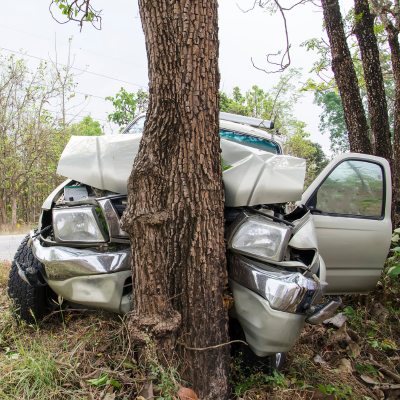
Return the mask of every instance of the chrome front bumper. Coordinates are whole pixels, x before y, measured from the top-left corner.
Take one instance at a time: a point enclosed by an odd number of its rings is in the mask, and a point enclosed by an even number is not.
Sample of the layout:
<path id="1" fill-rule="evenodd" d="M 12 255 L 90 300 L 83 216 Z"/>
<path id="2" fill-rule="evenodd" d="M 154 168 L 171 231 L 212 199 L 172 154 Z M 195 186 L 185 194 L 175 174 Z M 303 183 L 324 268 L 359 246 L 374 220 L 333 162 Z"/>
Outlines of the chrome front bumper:
<path id="1" fill-rule="evenodd" d="M 273 354 L 287 352 L 292 348 L 298 339 L 302 331 L 305 324 L 306 315 L 284 312 L 275 310 L 270 306 L 269 302 L 251 290 L 229 278 L 229 285 L 234 297 L 234 309 L 230 311 L 231 316 L 238 319 L 243 329 L 247 342 L 254 353 L 261 357 Z"/>
<path id="2" fill-rule="evenodd" d="M 260 295 L 267 300 L 271 307 L 276 310 L 292 313 L 306 314 L 311 306 L 319 302 L 327 285 L 308 278 L 297 272 L 289 272 L 279 268 L 275 265 L 268 266 L 267 264 L 252 260 L 239 254 L 228 252 L 228 261 L 229 277 L 240 284 Z"/>
<path id="3" fill-rule="evenodd" d="M 124 250 L 103 252 L 87 249 L 83 249 L 60 246 L 44 247 L 41 243 L 39 237 L 33 238 L 35 232 L 31 230 L 30 234 L 32 239 L 32 249 L 35 256 L 45 267 L 45 279 L 60 281 L 79 276 L 105 274 L 123 271 L 130 271 L 130 249 Z"/>
<path id="4" fill-rule="evenodd" d="M 236 254 L 228 253 L 229 281 L 235 302 L 235 307 L 232 311 L 232 316 L 238 319 L 244 331 L 250 347 L 257 355 L 262 356 L 290 350 L 297 340 L 304 326 L 310 306 L 318 302 L 324 289 L 323 285 L 305 277 L 301 274 L 287 272 L 272 265 L 269 271 L 265 265 L 261 268 L 258 262 Z M 45 247 L 32 230 L 30 243 L 35 256 L 45 267 L 43 275 L 50 287 L 59 295 L 71 302 L 104 309 L 122 314 L 130 311 L 132 306 L 132 294 L 122 295 L 130 277 L 130 249 L 104 252 L 60 246 Z M 321 316 L 328 317 L 322 309 L 317 315 L 313 316 L 313 320 L 319 320 Z M 332 312 L 331 305 L 327 311 Z"/>

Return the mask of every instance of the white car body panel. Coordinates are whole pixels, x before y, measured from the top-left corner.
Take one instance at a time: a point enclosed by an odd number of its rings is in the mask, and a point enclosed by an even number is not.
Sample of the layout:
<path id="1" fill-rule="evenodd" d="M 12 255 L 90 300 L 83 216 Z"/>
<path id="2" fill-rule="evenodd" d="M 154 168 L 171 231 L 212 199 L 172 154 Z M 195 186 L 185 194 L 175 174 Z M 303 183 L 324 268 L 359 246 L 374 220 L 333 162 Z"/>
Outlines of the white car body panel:
<path id="1" fill-rule="evenodd" d="M 307 204 L 314 193 L 337 166 L 347 160 L 367 161 L 375 163 L 382 167 L 384 174 L 384 213 L 382 218 L 376 219 L 365 218 L 361 216 L 354 217 L 337 215 L 325 215 L 313 212 L 314 223 L 317 234 L 318 245 L 319 251 L 326 265 L 328 287 L 327 294 L 366 293 L 374 288 L 381 274 L 382 268 L 386 259 L 391 241 L 392 228 L 391 219 L 391 175 L 389 163 L 385 159 L 375 156 L 353 153 L 345 153 L 335 158 L 321 173 L 303 194 L 300 204 Z"/>

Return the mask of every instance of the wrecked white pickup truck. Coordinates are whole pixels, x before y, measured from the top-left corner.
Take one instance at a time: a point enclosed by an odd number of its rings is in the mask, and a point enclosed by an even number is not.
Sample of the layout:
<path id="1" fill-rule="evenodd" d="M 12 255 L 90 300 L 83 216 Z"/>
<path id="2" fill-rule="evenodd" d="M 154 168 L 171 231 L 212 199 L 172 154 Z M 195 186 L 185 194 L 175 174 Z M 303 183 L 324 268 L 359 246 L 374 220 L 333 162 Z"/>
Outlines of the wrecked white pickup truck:
<path id="1" fill-rule="evenodd" d="M 272 128 L 272 124 L 267 121 L 221 113 L 220 129 L 223 163 L 229 167 L 223 172 L 229 287 L 234 299 L 234 307 L 229 310 L 233 325 L 232 335 L 242 335 L 250 346 L 252 356 L 270 360 L 268 364 L 278 369 L 282 362 L 281 355 L 292 348 L 306 323 L 316 324 L 333 315 L 340 304 L 340 299 L 331 299 L 324 305 L 319 304 L 323 294 L 366 293 L 376 285 L 389 249 L 391 237 L 391 175 L 388 162 L 382 158 L 361 154 L 346 153 L 334 158 L 303 194 L 305 160 L 283 154 L 280 138 L 256 127 Z M 42 318 L 55 305 L 50 299 L 60 296 L 74 308 L 97 308 L 124 314 L 132 309 L 132 287 L 129 237 L 120 227 L 119 221 L 127 202 L 127 182 L 140 142 L 145 119 L 144 114 L 135 119 L 121 134 L 97 137 L 72 137 L 61 157 L 57 173 L 68 178 L 44 202 L 38 228 L 25 238 L 17 252 L 10 273 L 8 292 L 15 305 L 15 312 L 27 322 Z M 293 211 L 287 212 L 287 202 L 297 203 Z"/>

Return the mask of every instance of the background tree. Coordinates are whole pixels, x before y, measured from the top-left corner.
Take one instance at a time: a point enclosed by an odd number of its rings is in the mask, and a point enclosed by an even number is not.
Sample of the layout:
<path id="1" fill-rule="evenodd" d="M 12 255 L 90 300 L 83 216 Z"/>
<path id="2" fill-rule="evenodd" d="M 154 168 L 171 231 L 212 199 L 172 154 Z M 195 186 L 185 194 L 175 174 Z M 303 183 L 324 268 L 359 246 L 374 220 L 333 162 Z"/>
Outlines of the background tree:
<path id="1" fill-rule="evenodd" d="M 70 135 L 91 136 L 96 136 L 105 135 L 99 122 L 92 119 L 89 113 L 89 115 L 83 118 L 80 122 L 70 125 L 68 132 Z"/>
<path id="2" fill-rule="evenodd" d="M 108 117 L 109 121 L 113 122 L 120 126 L 121 130 L 132 120 L 139 114 L 147 110 L 149 97 L 148 93 L 139 88 L 138 93 L 129 93 L 123 88 L 118 92 L 115 97 L 116 98 L 109 96 L 105 99 L 111 101 L 115 109 L 113 113 L 109 114 Z"/>
<path id="3" fill-rule="evenodd" d="M 400 31 L 400 13 L 399 2 L 395 0 L 394 4 L 388 1 L 371 0 L 371 4 L 375 12 L 378 16 L 384 27 L 387 34 L 391 55 L 391 63 L 393 74 L 395 91 L 394 102 L 394 116 L 393 139 L 393 150 L 392 177 L 394 186 L 393 195 L 393 215 L 396 228 L 400 221 L 400 48 L 398 36 Z"/>
<path id="4" fill-rule="evenodd" d="M 99 123 L 89 116 L 75 124 L 67 121 L 64 108 L 74 86 L 72 76 L 60 76 L 60 71 L 51 63 L 40 63 L 35 71 L 30 70 L 23 59 L 16 59 L 13 55 L 9 57 L 0 57 L 0 204 L 1 224 L 6 226 L 10 220 L 13 229 L 21 222 L 37 222 L 42 203 L 49 193 L 65 179 L 56 174 L 58 160 L 67 142 L 72 134 L 85 135 L 94 135 L 103 134 Z"/>
<path id="5" fill-rule="evenodd" d="M 374 22 L 369 9 L 369 4 L 364 0 L 356 0 L 354 9 L 342 20 L 339 7 L 336 0 L 332 2 L 324 2 L 327 12 L 326 17 L 331 20 L 325 20 L 329 37 L 334 32 L 336 36 L 340 33 L 342 46 L 347 48 L 346 55 L 350 54 L 354 71 L 358 79 L 358 91 L 361 95 L 365 94 L 363 108 L 367 111 L 366 116 L 372 129 L 371 141 L 373 148 L 369 153 L 385 157 L 389 160 L 391 165 L 393 186 L 392 219 L 394 226 L 398 226 L 400 219 L 399 194 L 399 141 L 398 136 L 400 132 L 396 130 L 397 108 L 400 102 L 396 103 L 396 91 L 400 94 L 400 90 L 397 89 L 400 81 L 396 81 L 396 53 L 400 52 L 398 48 L 398 30 L 394 37 L 388 23 L 395 27 L 394 23 L 396 12 L 396 6 L 390 12 L 386 5 L 371 0 L 371 4 L 383 18 Z M 313 68 L 319 75 L 331 65 L 334 72 L 334 49 L 331 41 L 329 46 L 319 40 L 313 39 L 304 44 L 309 48 L 316 49 L 321 54 L 321 59 Z M 306 84 L 306 89 L 327 90 L 338 85 L 343 104 L 343 96 L 349 96 L 349 85 L 339 86 L 336 72 L 335 79 L 318 84 L 310 81 Z M 347 37 L 351 44 L 350 47 L 356 50 L 350 53 L 348 44 L 343 36 L 346 27 L 347 31 Z M 357 36 L 358 42 L 355 46 L 352 36 L 354 32 Z M 335 10 L 336 19 L 331 19 L 332 10 Z M 332 51 L 332 60 L 327 57 L 328 51 Z M 390 14 L 390 18 L 386 21 L 384 16 Z M 360 128 L 360 138 L 365 130 Z M 328 21 L 331 26 L 331 32 L 328 28 Z M 350 148 L 352 139 L 349 133 Z M 346 108 L 343 113 L 346 119 Z"/>
<path id="6" fill-rule="evenodd" d="M 316 91 L 314 102 L 322 107 L 323 111 L 320 115 L 320 120 L 319 129 L 321 133 L 328 133 L 331 144 L 331 150 L 335 153 L 342 153 L 350 150 L 347 131 L 341 99 L 339 94 L 332 90 L 333 91 Z"/>
<path id="7" fill-rule="evenodd" d="M 374 154 L 385 158 L 390 162 L 392 157 L 391 134 L 389 127 L 389 120 L 383 76 L 380 64 L 380 60 L 378 44 L 376 36 L 374 32 L 374 18 L 371 14 L 369 8 L 368 0 L 355 0 L 355 7 L 354 11 L 356 16 L 354 29 L 359 45 L 361 56 L 368 102 L 368 107 L 370 119 L 371 134 L 373 142 L 373 150 Z"/>
<path id="8" fill-rule="evenodd" d="M 322 0 L 325 25 L 329 40 L 332 57 L 332 69 L 335 76 L 335 80 L 340 92 L 349 139 L 350 147 L 351 151 L 361 153 L 372 154 L 373 150 L 369 135 L 369 129 L 359 90 L 357 78 L 355 70 L 347 43 L 342 18 L 340 11 L 338 0 Z"/>

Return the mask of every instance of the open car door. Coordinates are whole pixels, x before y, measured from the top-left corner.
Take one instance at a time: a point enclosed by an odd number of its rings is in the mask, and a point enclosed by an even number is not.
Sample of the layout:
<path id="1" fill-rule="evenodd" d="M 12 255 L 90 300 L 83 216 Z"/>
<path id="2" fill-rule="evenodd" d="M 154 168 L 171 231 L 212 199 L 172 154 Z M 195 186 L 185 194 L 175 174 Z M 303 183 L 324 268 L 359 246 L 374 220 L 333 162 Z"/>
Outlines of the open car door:
<path id="1" fill-rule="evenodd" d="M 392 230 L 391 217 L 391 175 L 389 163 L 384 159 L 379 157 L 354 153 L 346 153 L 335 158 L 320 174 L 305 192 L 300 203 L 308 206 L 314 218 L 319 250 L 326 265 L 328 287 L 327 294 L 366 293 L 375 287 L 379 277 L 390 247 Z"/>

